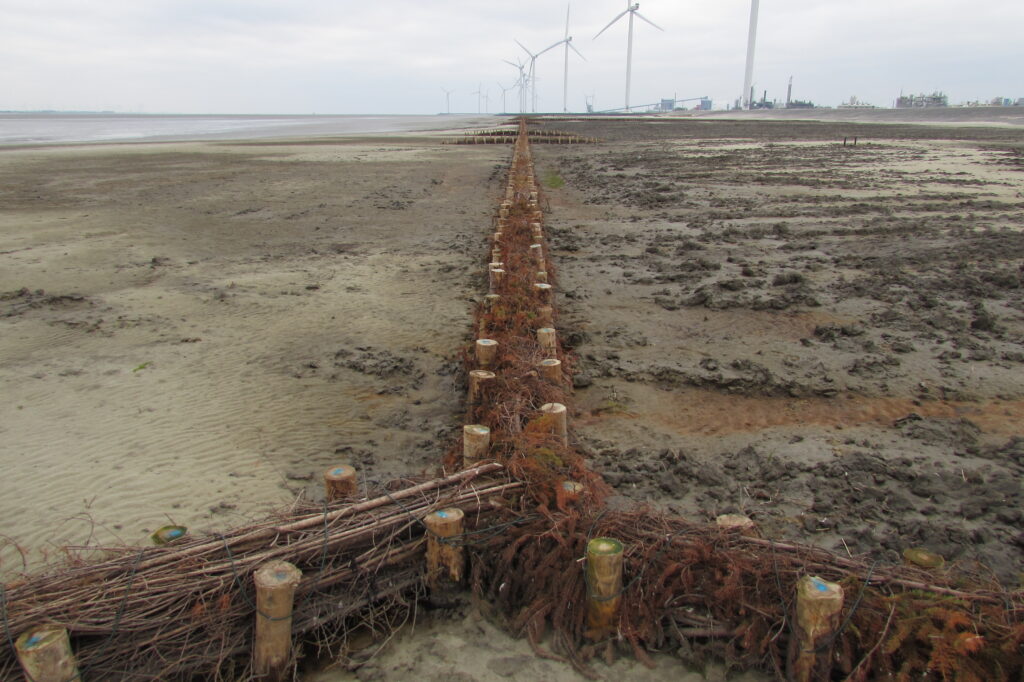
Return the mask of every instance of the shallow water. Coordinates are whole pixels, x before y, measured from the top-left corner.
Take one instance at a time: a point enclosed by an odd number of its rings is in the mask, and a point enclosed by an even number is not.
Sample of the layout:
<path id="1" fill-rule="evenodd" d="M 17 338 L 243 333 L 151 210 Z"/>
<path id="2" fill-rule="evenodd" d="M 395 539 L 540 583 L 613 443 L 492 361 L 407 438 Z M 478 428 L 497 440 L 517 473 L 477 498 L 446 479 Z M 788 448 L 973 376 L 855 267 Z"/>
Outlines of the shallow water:
<path id="1" fill-rule="evenodd" d="M 166 115 L 87 113 L 0 113 L 0 145 L 27 145 L 123 141 L 134 141 L 297 137 L 389 132 L 401 132 L 458 127 L 481 117 L 464 115 L 411 116 L 225 115 Z"/>

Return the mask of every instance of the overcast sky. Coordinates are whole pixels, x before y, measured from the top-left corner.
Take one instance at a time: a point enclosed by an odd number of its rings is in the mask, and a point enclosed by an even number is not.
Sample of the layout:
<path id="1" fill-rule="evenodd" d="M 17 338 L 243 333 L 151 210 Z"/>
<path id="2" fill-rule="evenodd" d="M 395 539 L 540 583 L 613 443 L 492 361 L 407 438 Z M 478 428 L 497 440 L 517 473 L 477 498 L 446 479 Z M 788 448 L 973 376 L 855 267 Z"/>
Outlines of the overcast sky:
<path id="1" fill-rule="evenodd" d="M 195 113 L 435 114 L 446 109 L 443 88 L 452 89 L 451 111 L 477 112 L 479 83 L 489 94 L 488 111 L 502 110 L 501 85 L 510 87 L 518 73 L 502 61 L 526 57 L 513 38 L 536 52 L 563 37 L 567 4 L 562 0 L 191 0 L 0 0 L 0 109 L 63 109 Z M 1024 96 L 1024 2 L 1018 0 L 762 0 L 754 72 L 755 92 L 784 101 L 788 77 L 794 76 L 794 97 L 833 106 L 853 96 L 876 105 L 890 106 L 898 93 L 945 91 L 953 102 Z M 635 31 L 631 104 L 647 104 L 662 98 L 710 96 L 721 107 L 741 95 L 750 0 L 641 0 L 640 13 L 664 28 L 664 33 L 638 20 Z M 570 34 L 587 61 L 569 53 L 569 110 L 582 111 L 591 96 L 598 110 L 623 106 L 627 28 L 625 18 L 595 40 L 594 35 L 626 6 L 625 0 L 578 0 L 572 4 Z M 562 110 L 562 47 L 537 59 L 539 111 Z M 505 109 L 519 110 L 515 92 L 509 91 Z"/>

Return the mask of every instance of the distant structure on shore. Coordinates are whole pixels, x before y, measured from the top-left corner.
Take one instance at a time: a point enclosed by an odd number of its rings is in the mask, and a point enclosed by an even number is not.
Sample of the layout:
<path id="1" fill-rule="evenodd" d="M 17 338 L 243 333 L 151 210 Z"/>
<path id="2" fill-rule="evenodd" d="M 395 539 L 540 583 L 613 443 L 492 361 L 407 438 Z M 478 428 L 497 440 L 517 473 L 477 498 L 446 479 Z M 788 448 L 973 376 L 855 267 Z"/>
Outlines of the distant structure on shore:
<path id="1" fill-rule="evenodd" d="M 905 95 L 901 94 L 896 101 L 896 109 L 922 108 L 948 107 L 948 97 L 944 93 L 936 91 L 931 94 Z"/>
<path id="2" fill-rule="evenodd" d="M 878 108 L 874 105 L 860 101 L 856 96 L 851 96 L 848 101 L 842 103 L 836 108 L 843 109 L 873 109 Z"/>

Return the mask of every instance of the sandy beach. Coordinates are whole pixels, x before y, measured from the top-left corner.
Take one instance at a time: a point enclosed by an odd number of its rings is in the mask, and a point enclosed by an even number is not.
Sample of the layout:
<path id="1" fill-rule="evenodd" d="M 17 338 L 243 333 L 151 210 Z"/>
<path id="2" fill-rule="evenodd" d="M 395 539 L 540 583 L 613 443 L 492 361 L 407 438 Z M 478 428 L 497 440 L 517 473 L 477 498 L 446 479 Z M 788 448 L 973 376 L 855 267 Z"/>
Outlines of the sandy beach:
<path id="1" fill-rule="evenodd" d="M 1020 477 L 1024 466 L 1024 137 L 1014 125 L 916 126 L 912 122 L 719 120 L 705 118 L 643 121 L 551 121 L 542 125 L 602 139 L 599 145 L 536 145 L 536 167 L 545 189 L 547 227 L 560 273 L 561 339 L 577 353 L 575 435 L 625 505 L 643 501 L 701 521 L 732 511 L 750 515 L 767 535 L 899 563 L 904 548 L 924 546 L 952 561 L 980 561 L 1008 585 L 1021 580 L 1024 540 Z M 204 534 L 235 526 L 304 496 L 322 498 L 320 474 L 337 463 L 352 463 L 368 481 L 432 472 L 460 427 L 464 381 L 458 351 L 470 337 L 470 307 L 485 291 L 486 238 L 509 159 L 508 146 L 442 146 L 440 132 L 370 137 L 0 148 L 0 461 L 1 570 L 7 578 L 60 558 L 64 546 L 147 543 L 150 532 L 172 522 Z M 381 649 L 368 640 L 348 668 L 312 673 L 308 679 L 582 679 L 567 666 L 534 658 L 525 642 L 511 640 L 469 608 L 428 615 Z M 725 668 L 692 651 L 665 651 L 654 673 L 628 660 L 600 671 L 618 679 L 725 679 Z M 752 672 L 728 679 L 764 679 Z"/>
<path id="2" fill-rule="evenodd" d="M 426 472 L 438 462 L 438 447 L 455 427 L 460 403 L 453 353 L 466 333 L 478 245 L 505 148 L 444 148 L 435 141 L 411 136 L 321 143 L 184 143 L 4 150 L 0 155 L 3 209 L 0 213 L 3 384 L 2 429 L 4 572 L 38 567 L 43 554 L 66 544 L 142 543 L 155 528 L 174 522 L 200 533 L 236 524 L 291 501 L 302 489 L 319 490 L 319 472 L 341 461 L 354 463 L 368 479 Z"/>

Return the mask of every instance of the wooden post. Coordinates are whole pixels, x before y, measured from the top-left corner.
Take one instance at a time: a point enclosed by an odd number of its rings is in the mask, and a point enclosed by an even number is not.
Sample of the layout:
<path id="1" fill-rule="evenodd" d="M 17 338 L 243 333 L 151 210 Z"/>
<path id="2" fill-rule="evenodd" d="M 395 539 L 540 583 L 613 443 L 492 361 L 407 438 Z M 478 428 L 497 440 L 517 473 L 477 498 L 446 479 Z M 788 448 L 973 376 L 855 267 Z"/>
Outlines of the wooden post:
<path id="1" fill-rule="evenodd" d="M 474 465 L 487 456 L 490 444 L 490 428 L 486 426 L 478 424 L 464 425 L 463 430 L 463 466 L 467 468 Z"/>
<path id="2" fill-rule="evenodd" d="M 505 273 L 504 269 L 489 269 L 489 277 L 490 293 L 495 293 L 503 278 Z"/>
<path id="3" fill-rule="evenodd" d="M 471 370 L 469 373 L 469 403 L 472 405 L 478 403 L 483 386 L 486 382 L 491 381 L 496 377 L 495 373 L 487 370 Z"/>
<path id="4" fill-rule="evenodd" d="M 720 529 L 728 531 L 733 530 L 738 531 L 741 535 L 749 537 L 756 537 L 758 534 L 754 521 L 747 516 L 738 514 L 724 514 L 716 517 L 716 524 Z"/>
<path id="5" fill-rule="evenodd" d="M 43 625 L 25 632 L 16 640 L 15 647 L 16 654 L 26 679 L 36 682 L 69 682 L 80 679 L 79 674 L 67 630 L 63 627 L 55 625 Z"/>
<path id="6" fill-rule="evenodd" d="M 549 327 L 543 327 L 538 329 L 537 330 L 537 340 L 542 350 L 547 351 L 553 354 L 556 352 L 556 329 Z"/>
<path id="7" fill-rule="evenodd" d="M 498 342 L 491 339 L 478 339 L 475 344 L 475 356 L 480 368 L 485 369 L 492 367 L 494 364 L 497 356 Z"/>
<path id="8" fill-rule="evenodd" d="M 254 672 L 261 679 L 270 682 L 279 682 L 292 677 L 288 672 L 292 657 L 292 639 L 291 635 L 292 613 L 295 589 L 302 576 L 302 572 L 292 564 L 279 560 L 272 560 L 255 571 L 254 577 L 257 593 L 254 656 Z"/>
<path id="9" fill-rule="evenodd" d="M 535 282 L 533 286 L 541 301 L 545 303 L 550 303 L 553 288 L 550 284 L 543 282 Z"/>
<path id="10" fill-rule="evenodd" d="M 561 383 L 562 378 L 561 361 L 557 359 L 549 358 L 541 361 L 538 365 L 541 377 L 550 382 L 557 384 Z"/>
<path id="11" fill-rule="evenodd" d="M 353 467 L 346 465 L 340 465 L 327 470 L 324 474 L 325 492 L 326 499 L 330 502 L 358 496 L 357 473 Z"/>
<path id="12" fill-rule="evenodd" d="M 540 322 L 543 328 L 551 328 L 554 326 L 553 309 L 551 305 L 538 306 L 537 313 L 538 321 Z"/>
<path id="13" fill-rule="evenodd" d="M 797 596 L 794 635 L 790 639 L 788 661 L 788 679 L 798 682 L 806 682 L 831 679 L 833 644 L 831 639 L 838 626 L 844 598 L 843 589 L 839 584 L 825 581 L 815 576 L 804 576 L 797 583 Z"/>
<path id="14" fill-rule="evenodd" d="M 437 589 L 451 583 L 457 584 L 461 583 L 465 566 L 464 549 L 460 544 L 445 541 L 443 539 L 457 537 L 463 533 L 463 511 L 457 508 L 450 508 L 428 514 L 424 519 L 427 530 L 427 574 L 426 578 L 428 586 L 432 589 Z"/>
<path id="15" fill-rule="evenodd" d="M 538 243 L 530 244 L 530 252 L 533 257 L 538 263 L 543 261 L 544 258 L 542 245 Z"/>
<path id="16" fill-rule="evenodd" d="M 548 276 L 546 271 L 538 271 L 535 276 L 537 283 L 548 283 Z"/>
<path id="17" fill-rule="evenodd" d="M 586 637 L 595 641 L 604 639 L 612 635 L 616 630 L 616 617 L 621 599 L 623 564 L 623 544 L 612 538 L 598 537 L 589 541 L 586 551 L 586 579 L 588 604 Z"/>
<path id="18" fill-rule="evenodd" d="M 485 305 L 488 309 L 492 309 L 500 300 L 500 295 L 494 294 L 488 294 L 484 296 Z"/>
<path id="19" fill-rule="evenodd" d="M 541 406 L 540 410 L 543 415 L 541 418 L 546 420 L 550 427 L 550 432 L 554 435 L 559 437 L 564 447 L 568 445 L 567 418 L 567 410 L 564 404 L 558 403 L 548 403 Z"/>
<path id="20" fill-rule="evenodd" d="M 565 480 L 559 487 L 556 492 L 557 500 L 559 508 L 564 509 L 577 503 L 585 489 L 583 484 L 575 481 Z"/>

